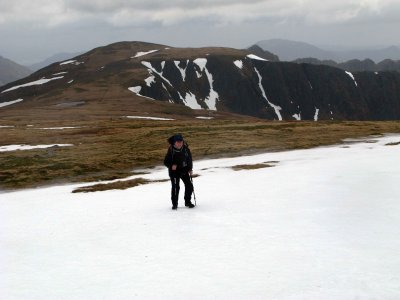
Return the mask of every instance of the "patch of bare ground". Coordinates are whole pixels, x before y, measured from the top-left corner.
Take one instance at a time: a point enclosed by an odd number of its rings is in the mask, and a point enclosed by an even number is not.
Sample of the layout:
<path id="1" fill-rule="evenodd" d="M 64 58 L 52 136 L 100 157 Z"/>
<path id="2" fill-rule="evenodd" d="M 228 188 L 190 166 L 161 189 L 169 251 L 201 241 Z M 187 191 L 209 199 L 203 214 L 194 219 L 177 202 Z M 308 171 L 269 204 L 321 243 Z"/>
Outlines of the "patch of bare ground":
<path id="1" fill-rule="evenodd" d="M 387 143 L 386 146 L 393 146 L 400 145 L 400 142 L 395 142 L 391 143 Z"/>
<path id="2" fill-rule="evenodd" d="M 163 182 L 167 180 L 150 180 L 142 178 L 137 178 L 131 180 L 112 182 L 114 183 L 107 183 L 99 184 L 88 186 L 78 188 L 73 191 L 73 193 L 75 193 L 86 192 L 84 193 L 90 192 L 103 191 L 117 189 L 122 190 L 134 187 L 145 184 L 157 182 Z"/>
<path id="3" fill-rule="evenodd" d="M 236 171 L 245 170 L 251 170 L 264 168 L 273 167 L 276 165 L 265 163 L 260 163 L 258 164 L 245 164 L 232 166 L 232 169 Z"/>

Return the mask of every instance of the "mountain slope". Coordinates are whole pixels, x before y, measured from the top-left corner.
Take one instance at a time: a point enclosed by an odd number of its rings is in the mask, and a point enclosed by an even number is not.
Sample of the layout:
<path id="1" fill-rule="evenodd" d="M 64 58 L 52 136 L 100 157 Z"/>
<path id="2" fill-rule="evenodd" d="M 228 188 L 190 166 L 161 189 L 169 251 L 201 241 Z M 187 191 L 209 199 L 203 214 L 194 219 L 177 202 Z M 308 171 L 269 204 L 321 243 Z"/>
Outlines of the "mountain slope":
<path id="1" fill-rule="evenodd" d="M 48 117 L 55 114 L 59 117 L 67 118 L 73 115 L 82 118 L 89 118 L 95 116 L 122 116 L 132 112 L 154 112 L 166 114 L 189 115 L 194 113 L 192 109 L 206 109 L 210 112 L 225 112 L 252 116 L 273 120 L 377 120 L 400 119 L 400 74 L 396 72 L 381 72 L 377 74 L 370 72 L 349 73 L 333 67 L 281 62 L 271 62 L 256 56 L 249 51 L 226 48 L 201 48 L 197 49 L 173 48 L 162 45 L 134 42 L 121 42 L 98 48 L 68 61 L 56 63 L 37 72 L 26 78 L 3 87 L 0 91 L 0 104 L 15 103 L 2 109 L 1 113 L 11 115 L 19 110 L 40 111 L 41 117 Z"/>
<path id="2" fill-rule="evenodd" d="M 10 60 L 0 56 L 0 86 L 4 85 L 8 83 L 25 77 L 32 73 L 33 72 L 29 69 Z"/>

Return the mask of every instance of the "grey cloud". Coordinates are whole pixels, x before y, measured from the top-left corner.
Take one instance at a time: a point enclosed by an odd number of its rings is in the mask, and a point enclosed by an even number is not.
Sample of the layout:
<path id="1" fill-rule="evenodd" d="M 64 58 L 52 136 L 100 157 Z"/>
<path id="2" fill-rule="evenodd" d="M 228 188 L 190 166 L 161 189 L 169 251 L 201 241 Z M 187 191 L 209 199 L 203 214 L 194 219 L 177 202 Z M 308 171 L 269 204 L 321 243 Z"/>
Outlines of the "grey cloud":
<path id="1" fill-rule="evenodd" d="M 68 23 L 81 22 L 85 20 L 104 20 L 112 26 L 142 26 L 158 24 L 162 26 L 169 26 L 175 24 L 192 22 L 197 20 L 224 25 L 235 23 L 235 24 L 262 19 L 280 23 L 295 22 L 309 24 L 330 24 L 352 22 L 371 19 L 383 22 L 388 15 L 394 17 L 392 10 L 399 11 L 400 3 L 394 0 L 327 1 L 313 0 L 180 0 L 95 0 L 38 0 L 34 1 L 28 0 L 0 0 L 0 24 L 8 22 L 15 23 L 22 22 L 33 23 L 37 26 L 61 26 Z"/>
<path id="2" fill-rule="evenodd" d="M 15 47 L 21 53 L 26 52 L 24 45 L 29 45 L 32 54 L 36 47 L 37 58 L 41 55 L 45 56 L 44 51 L 53 52 L 77 51 L 122 40 L 140 40 L 179 46 L 198 46 L 211 45 L 241 47 L 249 46 L 258 40 L 272 38 L 283 38 L 301 40 L 308 42 L 351 44 L 360 43 L 400 43 L 395 36 L 393 28 L 400 28 L 400 1 L 395 0 L 271 0 L 105 0 L 0 0 L 0 36 L 2 40 L 0 47 L 0 54 L 16 53 Z"/>
<path id="3" fill-rule="evenodd" d="M 158 11 L 156 10 L 173 9 L 180 9 L 191 10 L 199 8 L 206 8 L 211 9 L 215 7 L 223 6 L 227 7 L 233 5 L 243 3 L 243 0 L 192 0 L 178 0 L 168 1 L 158 0 L 140 1 L 118 0 L 113 1 L 109 0 L 91 0 L 87 1 L 73 0 L 65 1 L 65 6 L 72 9 L 89 12 L 95 11 L 100 12 L 105 12 L 116 11 L 122 9 L 151 10 Z M 260 0 L 249 0 L 245 2 L 247 6 L 256 3 L 266 3 L 272 1 Z"/>

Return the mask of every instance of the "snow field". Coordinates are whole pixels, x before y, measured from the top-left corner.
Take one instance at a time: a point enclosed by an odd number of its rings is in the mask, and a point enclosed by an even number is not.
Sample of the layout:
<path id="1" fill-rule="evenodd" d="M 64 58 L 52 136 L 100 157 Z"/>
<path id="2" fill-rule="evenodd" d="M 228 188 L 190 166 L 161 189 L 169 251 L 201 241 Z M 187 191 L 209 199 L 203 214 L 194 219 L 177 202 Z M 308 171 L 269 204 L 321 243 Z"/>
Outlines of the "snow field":
<path id="1" fill-rule="evenodd" d="M 171 211 L 169 182 L 149 184 L 129 189 L 83 194 L 71 194 L 72 189 L 82 185 L 59 186 L 0 194 L 0 257 L 2 265 L 0 272 L 0 289 L 5 299 L 216 299 L 396 299 L 400 298 L 400 239 L 399 166 L 400 160 L 400 146 L 384 146 L 390 142 L 399 142 L 400 135 L 376 139 L 376 143 L 354 142 L 349 140 L 346 145 L 212 160 L 195 161 L 195 172 L 201 175 L 194 179 L 198 207 L 190 210 L 183 207 L 183 185 L 178 211 Z M 274 167 L 251 170 L 233 171 L 232 166 L 244 164 L 254 164 L 273 161 Z M 168 179 L 166 168 L 155 168 L 150 174 L 137 176 L 149 179 Z"/>

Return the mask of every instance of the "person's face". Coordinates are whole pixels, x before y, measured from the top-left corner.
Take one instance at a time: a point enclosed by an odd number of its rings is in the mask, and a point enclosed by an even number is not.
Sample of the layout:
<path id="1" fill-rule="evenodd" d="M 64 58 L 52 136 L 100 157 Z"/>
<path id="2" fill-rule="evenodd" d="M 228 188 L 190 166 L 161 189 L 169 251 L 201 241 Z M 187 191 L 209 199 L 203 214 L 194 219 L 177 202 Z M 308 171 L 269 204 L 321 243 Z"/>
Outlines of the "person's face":
<path id="1" fill-rule="evenodd" d="M 176 141 L 174 146 L 178 149 L 182 148 L 183 144 L 183 141 Z"/>

